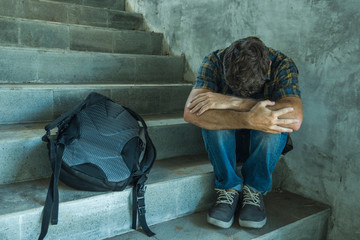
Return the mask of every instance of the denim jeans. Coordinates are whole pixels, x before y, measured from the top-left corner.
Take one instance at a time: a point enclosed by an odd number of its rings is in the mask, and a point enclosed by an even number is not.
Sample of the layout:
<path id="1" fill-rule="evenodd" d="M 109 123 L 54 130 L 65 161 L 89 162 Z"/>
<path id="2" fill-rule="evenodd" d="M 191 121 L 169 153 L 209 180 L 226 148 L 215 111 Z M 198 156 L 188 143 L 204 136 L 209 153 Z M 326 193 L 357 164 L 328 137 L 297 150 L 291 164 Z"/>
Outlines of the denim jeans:
<path id="1" fill-rule="evenodd" d="M 256 192 L 260 192 L 264 193 L 271 189 L 272 183 L 271 175 L 280 156 L 285 146 L 288 133 L 272 134 L 254 130 L 208 130 L 202 129 L 203 137 L 210 161 L 214 169 L 216 188 L 225 189 L 235 189 L 241 192 L 242 184 L 246 185 Z M 241 177 L 236 172 L 236 162 L 244 162 L 241 171 Z"/>

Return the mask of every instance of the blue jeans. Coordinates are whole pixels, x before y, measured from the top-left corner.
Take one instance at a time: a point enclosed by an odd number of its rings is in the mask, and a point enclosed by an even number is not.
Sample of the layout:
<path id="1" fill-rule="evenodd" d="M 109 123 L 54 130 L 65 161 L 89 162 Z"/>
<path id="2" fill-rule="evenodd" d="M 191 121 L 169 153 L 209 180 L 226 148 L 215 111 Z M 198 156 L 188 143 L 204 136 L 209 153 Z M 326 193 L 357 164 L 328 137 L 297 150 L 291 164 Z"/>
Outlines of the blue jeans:
<path id="1" fill-rule="evenodd" d="M 205 146 L 214 169 L 216 188 L 225 189 L 235 189 L 241 192 L 242 184 L 246 185 L 256 192 L 260 192 L 264 193 L 271 189 L 272 183 L 271 175 L 280 156 L 285 146 L 287 139 L 287 133 L 276 134 L 272 134 L 254 130 L 208 130 L 202 129 L 203 138 L 205 143 Z M 237 174 L 236 169 L 236 163 L 239 161 L 245 162 L 242 167 L 241 172 L 242 177 Z"/>

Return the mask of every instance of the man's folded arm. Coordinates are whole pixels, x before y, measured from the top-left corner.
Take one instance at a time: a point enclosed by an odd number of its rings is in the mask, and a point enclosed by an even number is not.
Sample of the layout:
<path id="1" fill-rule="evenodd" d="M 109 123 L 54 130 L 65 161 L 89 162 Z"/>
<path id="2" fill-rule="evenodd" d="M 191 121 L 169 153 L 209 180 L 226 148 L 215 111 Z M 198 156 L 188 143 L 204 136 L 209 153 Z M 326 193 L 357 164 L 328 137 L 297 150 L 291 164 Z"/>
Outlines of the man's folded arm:
<path id="1" fill-rule="evenodd" d="M 186 103 L 184 111 L 184 120 L 202 128 L 211 130 L 230 129 L 253 129 L 272 133 L 291 132 L 299 128 L 299 118 L 293 118 L 292 111 L 293 113 L 292 101 L 298 104 L 297 100 L 287 99 L 282 100 L 279 105 L 269 101 L 263 101 L 259 102 L 253 99 L 245 99 L 214 93 L 207 89 L 193 89 L 190 94 Z M 301 109 L 301 121 L 302 119 L 302 107 Z"/>
<path id="2" fill-rule="evenodd" d="M 184 110 L 184 120 L 197 126 L 210 130 L 233 129 L 239 129 L 248 127 L 243 119 L 245 118 L 245 113 L 232 110 L 224 110 L 212 109 L 204 112 L 203 114 L 199 115 L 195 112 L 191 112 L 191 108 L 189 108 L 192 100 L 199 94 L 206 93 L 212 91 L 205 89 L 193 89 L 190 94 L 186 103 Z"/>

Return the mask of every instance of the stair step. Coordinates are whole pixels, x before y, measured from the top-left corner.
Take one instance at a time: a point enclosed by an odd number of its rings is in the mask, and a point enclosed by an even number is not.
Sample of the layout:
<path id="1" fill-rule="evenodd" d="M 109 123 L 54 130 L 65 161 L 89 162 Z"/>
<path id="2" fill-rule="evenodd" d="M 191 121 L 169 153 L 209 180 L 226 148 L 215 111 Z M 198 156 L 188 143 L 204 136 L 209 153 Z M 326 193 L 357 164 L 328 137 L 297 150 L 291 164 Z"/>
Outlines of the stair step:
<path id="1" fill-rule="evenodd" d="M 151 225 L 199 211 L 207 209 L 210 205 L 214 196 L 212 191 L 214 182 L 209 162 L 205 156 L 189 156 L 157 161 L 154 165 L 147 182 L 147 191 L 145 195 L 146 199 L 147 221 Z M 77 239 L 98 240 L 114 236 L 129 231 L 131 224 L 131 187 L 121 192 L 97 193 L 74 190 L 60 183 L 60 188 L 59 224 L 55 226 L 50 226 L 46 239 L 62 239 L 66 240 Z M 0 231 L 2 239 L 20 240 L 29 239 L 36 239 L 40 231 L 42 209 L 44 205 L 49 179 L 0 186 Z"/>
<path id="2" fill-rule="evenodd" d="M 22 123 L 51 121 L 80 103 L 86 98 L 88 94 L 95 91 L 108 97 L 114 101 L 122 105 L 130 108 L 142 115 L 146 115 L 168 113 L 177 113 L 182 112 L 188 95 L 191 90 L 192 84 L 183 83 L 183 84 L 101 84 L 94 85 L 90 84 L 43 84 L 39 85 L 33 84 L 2 84 L 0 90 L 0 102 L 2 103 L 0 109 L 0 124 L 11 124 Z"/>
<path id="3" fill-rule="evenodd" d="M 147 220 L 153 231 L 157 234 L 153 239 L 220 239 L 224 238 L 241 239 L 280 239 L 305 239 L 314 240 L 326 238 L 327 223 L 330 212 L 329 207 L 317 202 L 291 193 L 279 191 L 273 191 L 264 196 L 268 219 L 267 224 L 260 230 L 245 229 L 239 227 L 236 220 L 230 229 L 220 229 L 206 223 L 206 210 L 214 203 L 214 180 L 211 166 L 205 155 L 172 158 L 156 162 L 148 178 L 146 198 Z M 129 239 L 149 239 L 141 232 L 131 232 L 131 187 L 121 192 L 99 193 L 79 191 L 74 190 L 60 183 L 60 201 L 59 224 L 55 226 L 50 226 L 47 239 L 85 239 L 89 240 L 96 239 L 120 240 Z M 0 229 L 3 239 L 36 239 L 40 231 L 41 215 L 49 181 L 49 179 L 0 186 L 0 204 L 5 207 L 0 209 Z M 189 214 L 189 217 L 178 218 Z"/>
<path id="4" fill-rule="evenodd" d="M 28 48 L 0 47 L 0 55 L 3 56 L 0 60 L 0 83 L 94 83 L 178 83 L 183 81 L 184 61 L 184 57 L 164 56 L 146 55 L 112 54 L 108 53 L 88 52 L 61 50 L 52 50 Z"/>
<path id="5" fill-rule="evenodd" d="M 85 5 L 70 4 L 62 2 L 39 0 L 0 0 L 2 6 L 0 9 L 0 15 L 9 17 L 40 20 L 63 23 L 74 24 L 121 29 L 133 29 L 144 30 L 143 19 L 141 14 L 103 8 L 84 6 Z M 98 1 L 98 6 L 102 1 Z"/>
<path id="6" fill-rule="evenodd" d="M 47 0 L 50 1 L 59 2 L 75 4 L 83 5 L 87 6 L 100 7 L 114 9 L 125 11 L 125 0 L 82 0 Z"/>
<path id="7" fill-rule="evenodd" d="M 162 47 L 163 35 L 159 33 L 139 31 L 110 29 L 90 26 L 85 26 L 73 24 L 65 24 L 39 20 L 34 20 L 6 17 L 0 17 L 0 44 L 8 46 L 43 48 L 52 48 L 70 50 L 117 53 L 141 54 L 158 55 L 162 55 Z"/>
<path id="8" fill-rule="evenodd" d="M 328 220 L 330 211 L 327 206 L 288 192 L 271 192 L 264 198 L 267 211 L 267 223 L 261 230 L 243 228 L 238 225 L 237 216 L 231 228 L 227 229 L 221 229 L 207 223 L 206 218 L 207 212 L 201 212 L 173 220 L 157 224 L 150 228 L 156 233 L 156 237 L 148 238 L 143 232 L 135 231 L 107 239 L 108 240 L 131 240 L 133 239 L 140 240 L 154 239 L 161 240 L 195 239 L 200 240 L 218 239 L 265 240 L 289 240 L 293 239 L 312 240 L 321 240 L 326 239 Z"/>
<path id="9" fill-rule="evenodd" d="M 0 139 L 0 164 L 3 168 L 0 168 L 0 184 L 33 180 L 43 178 L 50 177 L 51 171 L 46 144 L 40 139 L 45 133 L 44 126 L 48 123 L 36 123 L 34 124 L 4 125 L 0 125 L 1 138 Z M 200 129 L 190 124 L 185 122 L 179 114 L 168 115 L 146 116 L 144 118 L 148 126 L 149 134 L 157 150 L 157 160 L 185 155 L 198 154 L 205 153 Z"/>

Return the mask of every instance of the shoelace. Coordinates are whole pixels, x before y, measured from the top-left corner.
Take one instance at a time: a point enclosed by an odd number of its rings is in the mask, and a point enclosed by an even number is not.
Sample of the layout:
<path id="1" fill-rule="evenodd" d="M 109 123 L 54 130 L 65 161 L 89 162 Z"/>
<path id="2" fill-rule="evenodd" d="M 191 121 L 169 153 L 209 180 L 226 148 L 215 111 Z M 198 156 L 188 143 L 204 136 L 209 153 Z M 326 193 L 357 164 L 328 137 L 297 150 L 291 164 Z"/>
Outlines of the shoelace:
<path id="1" fill-rule="evenodd" d="M 217 201 L 216 204 L 218 204 L 222 203 L 231 205 L 233 204 L 235 195 L 239 194 L 238 193 L 237 191 L 227 191 L 223 189 L 214 189 L 217 191 L 218 195 Z"/>
<path id="2" fill-rule="evenodd" d="M 260 207 L 260 202 L 261 202 L 259 197 L 261 193 L 254 193 L 246 186 L 244 186 L 243 191 L 243 207 L 247 204 L 253 205 L 259 207 Z"/>

